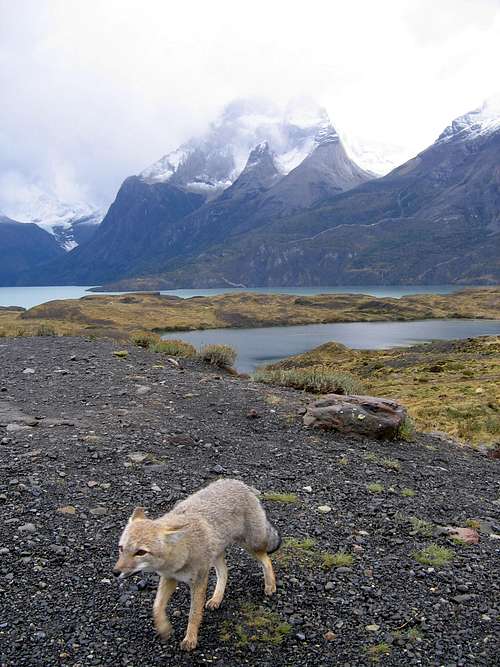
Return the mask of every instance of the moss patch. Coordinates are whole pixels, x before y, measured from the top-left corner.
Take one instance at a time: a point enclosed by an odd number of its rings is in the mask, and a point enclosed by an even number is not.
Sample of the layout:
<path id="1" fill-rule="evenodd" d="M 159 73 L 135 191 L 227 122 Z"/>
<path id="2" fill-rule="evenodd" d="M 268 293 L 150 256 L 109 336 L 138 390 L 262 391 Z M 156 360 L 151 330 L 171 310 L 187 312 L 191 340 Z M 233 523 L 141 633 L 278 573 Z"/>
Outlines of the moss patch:
<path id="1" fill-rule="evenodd" d="M 292 493 L 265 492 L 265 493 L 261 494 L 261 498 L 264 500 L 283 503 L 293 503 L 297 502 L 297 495 Z"/>

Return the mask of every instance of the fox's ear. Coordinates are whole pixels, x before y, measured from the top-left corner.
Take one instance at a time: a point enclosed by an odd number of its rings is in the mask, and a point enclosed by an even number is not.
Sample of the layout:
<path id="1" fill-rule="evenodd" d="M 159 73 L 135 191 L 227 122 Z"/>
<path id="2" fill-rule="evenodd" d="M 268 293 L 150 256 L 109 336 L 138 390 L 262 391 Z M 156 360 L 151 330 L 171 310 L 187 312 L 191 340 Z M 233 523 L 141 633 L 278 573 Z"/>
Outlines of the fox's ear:
<path id="1" fill-rule="evenodd" d="M 174 528 L 166 528 L 163 534 L 163 539 L 164 537 L 165 542 L 172 544 L 178 542 L 186 533 L 188 526 L 186 523 L 185 525 Z"/>
<path id="2" fill-rule="evenodd" d="M 133 512 L 131 516 L 129 521 L 132 522 L 138 520 L 147 518 L 146 517 L 145 512 L 145 508 L 143 507 L 136 507 Z"/>

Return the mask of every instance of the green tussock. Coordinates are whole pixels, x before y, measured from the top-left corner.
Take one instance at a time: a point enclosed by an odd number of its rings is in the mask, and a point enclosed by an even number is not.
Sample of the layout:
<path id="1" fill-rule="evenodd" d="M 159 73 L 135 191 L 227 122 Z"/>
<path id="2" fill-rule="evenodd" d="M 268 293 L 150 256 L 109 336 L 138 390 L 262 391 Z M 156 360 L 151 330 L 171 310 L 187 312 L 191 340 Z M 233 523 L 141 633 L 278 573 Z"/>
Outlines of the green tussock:
<path id="1" fill-rule="evenodd" d="M 118 351 L 114 351 L 113 354 L 115 357 L 120 358 L 125 358 L 129 355 L 128 351 L 124 350 L 120 350 Z"/>
<path id="2" fill-rule="evenodd" d="M 372 662 L 378 662 L 385 656 L 390 655 L 392 649 L 390 645 L 384 642 L 371 646 L 367 648 L 367 653 L 368 659 Z"/>
<path id="3" fill-rule="evenodd" d="M 419 551 L 414 552 L 413 555 L 414 559 L 421 564 L 436 567 L 441 567 L 450 563 L 453 559 L 455 553 L 450 549 L 436 544 L 432 544 L 427 547 Z"/>
<path id="4" fill-rule="evenodd" d="M 320 394 L 331 393 L 344 394 L 344 395 L 361 393 L 362 387 L 359 381 L 351 373 L 339 373 L 328 370 L 312 369 L 276 369 L 260 368 L 253 375 L 253 379 L 258 382 L 275 385 L 284 386 Z"/>
<path id="5" fill-rule="evenodd" d="M 401 490 L 401 495 L 404 497 L 412 497 L 416 495 L 416 493 L 413 489 L 406 487 Z"/>
<path id="6" fill-rule="evenodd" d="M 265 492 L 260 496 L 264 500 L 283 503 L 293 503 L 297 502 L 297 495 L 292 493 Z"/>
<path id="7" fill-rule="evenodd" d="M 237 647 L 241 648 L 255 642 L 277 645 L 281 644 L 287 635 L 291 630 L 291 626 L 282 619 L 278 614 L 258 605 L 251 603 L 245 603 L 240 607 L 241 615 L 241 622 L 237 623 L 227 620 L 223 622 L 219 637 L 221 641 L 234 643 Z"/>
<path id="8" fill-rule="evenodd" d="M 335 553 L 323 553 L 322 555 L 323 565 L 324 569 L 330 569 L 334 567 L 349 567 L 353 565 L 354 561 L 354 557 L 344 551 L 341 550 Z"/>
<path id="9" fill-rule="evenodd" d="M 228 368 L 232 367 L 236 359 L 237 355 L 236 351 L 232 347 L 225 345 L 214 345 L 206 345 L 200 352 L 199 357 L 206 363 L 221 368 Z"/>
<path id="10" fill-rule="evenodd" d="M 428 522 L 417 517 L 410 517 L 409 521 L 411 525 L 413 533 L 426 537 L 432 537 L 434 533 L 435 527 L 431 522 Z"/>
<path id="11" fill-rule="evenodd" d="M 152 351 L 174 357 L 183 357 L 187 358 L 196 356 L 196 350 L 194 346 L 184 341 L 175 339 L 165 339 L 155 343 L 151 347 Z"/>
<path id="12" fill-rule="evenodd" d="M 384 485 L 380 483 L 376 482 L 372 483 L 367 484 L 367 489 L 369 492 L 374 494 L 383 492 L 385 489 Z"/>
<path id="13" fill-rule="evenodd" d="M 135 345 L 142 348 L 147 349 L 151 347 L 160 341 L 160 336 L 156 334 L 149 332 L 139 332 L 131 335 L 131 342 Z"/>

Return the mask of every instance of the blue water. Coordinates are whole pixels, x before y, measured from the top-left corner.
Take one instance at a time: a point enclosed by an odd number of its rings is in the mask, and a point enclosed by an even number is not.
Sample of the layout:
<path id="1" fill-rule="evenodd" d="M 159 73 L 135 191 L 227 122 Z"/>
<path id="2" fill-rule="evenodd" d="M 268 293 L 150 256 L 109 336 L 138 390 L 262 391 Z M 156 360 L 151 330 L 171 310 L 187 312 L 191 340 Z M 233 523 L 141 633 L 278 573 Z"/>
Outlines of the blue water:
<path id="1" fill-rule="evenodd" d="M 358 293 L 381 297 L 390 297 L 399 298 L 405 295 L 425 293 L 440 294 L 448 294 L 465 288 L 465 286 L 447 285 L 439 285 L 435 286 L 407 286 L 383 287 L 357 286 L 305 288 L 238 288 L 166 290 L 160 293 L 187 298 L 195 296 L 211 296 L 219 294 L 240 292 L 277 293 L 300 295 L 313 295 L 323 293 Z M 28 308 L 53 300 L 62 299 L 74 299 L 101 292 L 90 292 L 86 291 L 92 286 L 52 286 L 50 287 L 0 287 L 0 306 L 20 306 Z M 123 292 L 112 292 L 112 294 L 119 294 Z"/>
<path id="2" fill-rule="evenodd" d="M 257 366 L 277 361 L 291 355 L 302 353 L 327 342 L 335 341 L 356 349 L 384 349 L 394 347 L 404 347 L 420 342 L 435 340 L 460 339 L 484 335 L 500 335 L 500 320 L 442 320 L 437 319 L 405 322 L 336 323 L 281 327 L 267 327 L 255 329 L 220 329 L 186 332 L 165 332 L 162 337 L 181 339 L 199 347 L 209 344 L 228 344 L 238 351 L 236 367 L 240 372 L 252 372 Z"/>

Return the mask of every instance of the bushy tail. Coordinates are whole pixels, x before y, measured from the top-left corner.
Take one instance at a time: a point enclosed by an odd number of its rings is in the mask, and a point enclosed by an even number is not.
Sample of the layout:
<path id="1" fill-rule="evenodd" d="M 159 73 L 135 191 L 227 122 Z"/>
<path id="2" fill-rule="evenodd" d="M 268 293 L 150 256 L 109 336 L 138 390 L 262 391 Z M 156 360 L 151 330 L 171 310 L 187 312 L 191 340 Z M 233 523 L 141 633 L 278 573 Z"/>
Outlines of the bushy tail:
<path id="1" fill-rule="evenodd" d="M 268 521 L 267 524 L 267 553 L 269 554 L 273 553 L 278 550 L 282 542 L 282 538 L 280 534 L 274 526 Z"/>

